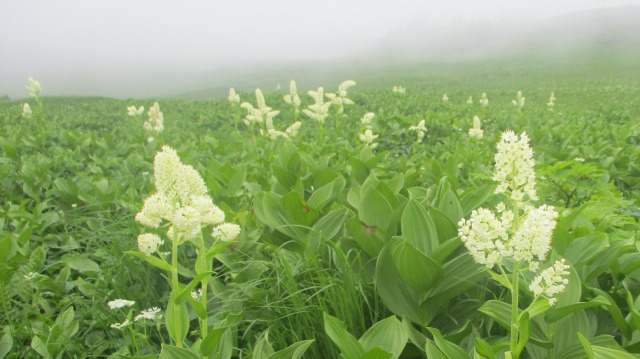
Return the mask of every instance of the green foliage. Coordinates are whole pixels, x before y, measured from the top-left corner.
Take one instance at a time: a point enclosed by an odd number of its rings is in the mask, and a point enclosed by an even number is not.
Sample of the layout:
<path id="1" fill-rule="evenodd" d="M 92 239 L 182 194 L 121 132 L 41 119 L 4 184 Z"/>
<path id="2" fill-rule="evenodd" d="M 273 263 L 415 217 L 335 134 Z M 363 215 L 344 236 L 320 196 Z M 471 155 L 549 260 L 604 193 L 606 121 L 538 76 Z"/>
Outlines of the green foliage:
<path id="1" fill-rule="evenodd" d="M 415 68 L 404 78 L 407 94 L 392 94 L 390 89 L 356 87 L 348 93 L 355 103 L 340 115 L 332 108 L 323 128 L 303 117 L 298 137 L 272 139 L 240 123 L 240 110 L 225 102 L 162 100 L 166 132 L 149 143 L 140 118 L 126 117 L 126 101 L 95 98 L 43 98 L 38 125 L 21 122 L 21 102 L 0 102 L 0 292 L 0 357 L 225 358 L 459 358 L 469 357 L 502 358 L 509 349 L 510 297 L 499 284 L 503 277 L 487 275 L 472 259 L 457 236 L 458 221 L 479 207 L 497 204 L 492 178 L 494 145 L 505 128 L 529 133 L 535 155 L 540 199 L 560 212 L 549 262 L 564 257 L 571 266 L 570 283 L 553 308 L 545 299 L 532 303 L 530 290 L 521 282 L 518 321 L 521 358 L 632 358 L 640 354 L 640 251 L 638 225 L 640 214 L 640 132 L 636 82 L 600 69 L 585 76 L 553 72 L 496 78 L 485 64 L 484 69 L 457 73 Z M 202 234 L 206 250 L 186 245 L 178 269 L 180 286 L 171 297 L 171 261 L 138 253 L 135 241 L 141 227 L 132 219 L 153 189 L 152 157 L 165 143 L 177 149 L 183 159 L 202 174 L 212 197 L 229 219 L 243 226 L 239 242 L 215 245 L 207 232 Z M 368 111 L 377 113 L 372 125 L 378 145 L 374 150 L 359 143 L 360 119 Z M 484 139 L 472 141 L 467 134 L 475 114 L 482 118 Z M 163 320 L 134 321 L 141 309 L 160 307 Z M 407 128 L 424 119 L 428 132 L 421 144 Z M 275 128 L 284 128 L 297 117 L 287 109 L 273 119 Z M 112 311 L 105 303 L 118 297 L 136 301 L 134 306 Z M 469 95 L 478 97 L 486 91 L 491 101 L 487 108 L 464 103 Z M 518 89 L 527 94 L 527 103 L 519 112 L 509 103 Z M 207 280 L 207 303 L 191 299 L 191 292 Z M 280 110 L 286 108 L 280 93 L 266 94 L 267 103 Z M 558 98 L 553 112 L 545 104 L 551 90 Z M 110 326 L 128 319 L 131 323 L 120 331 Z M 312 100 L 302 95 L 303 109 Z M 135 101 L 148 108 L 154 101 Z M 254 94 L 240 93 L 244 101 Z M 449 103 L 440 101 L 446 91 Z"/>

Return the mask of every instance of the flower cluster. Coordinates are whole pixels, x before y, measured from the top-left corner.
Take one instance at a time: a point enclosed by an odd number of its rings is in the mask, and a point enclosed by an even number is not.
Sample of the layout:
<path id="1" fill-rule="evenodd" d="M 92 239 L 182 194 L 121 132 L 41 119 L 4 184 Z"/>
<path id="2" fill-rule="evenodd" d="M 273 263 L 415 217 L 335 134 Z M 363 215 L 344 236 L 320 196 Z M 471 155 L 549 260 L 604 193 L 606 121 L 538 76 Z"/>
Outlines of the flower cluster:
<path id="1" fill-rule="evenodd" d="M 448 103 L 449 99 L 446 93 L 443 95 L 442 101 L 446 103 L 447 101 Z"/>
<path id="2" fill-rule="evenodd" d="M 414 125 L 409 127 L 409 131 L 416 131 L 417 135 L 417 141 L 418 143 L 422 142 L 422 141 L 425 136 L 427 132 L 427 128 L 425 126 L 425 120 L 423 119 L 417 124 L 419 125 Z"/>
<path id="3" fill-rule="evenodd" d="M 536 200 L 533 152 L 529 146 L 529 140 L 525 132 L 519 136 L 510 131 L 502 133 L 495 158 L 496 168 L 493 179 L 499 182 L 496 193 L 503 193 L 509 196 L 513 205 L 508 209 L 504 203 L 499 203 L 496 207 L 498 215 L 489 209 L 481 208 L 473 211 L 469 219 L 461 219 L 458 224 L 458 234 L 476 262 L 485 266 L 490 270 L 497 265 L 501 265 L 503 260 L 507 260 L 522 264 L 528 264 L 528 271 L 538 271 L 539 263 L 545 260 L 551 248 L 551 241 L 558 214 L 553 207 L 545 205 L 535 207 L 527 202 Z M 567 267 L 562 260 L 551 268 L 544 270 L 531 284 L 531 289 L 536 296 L 543 295 L 551 299 L 549 304 L 553 305 L 552 297 L 561 291 L 567 282 L 561 277 L 568 275 Z M 520 265 L 516 265 L 516 270 L 520 270 Z"/>
<path id="4" fill-rule="evenodd" d="M 569 267 L 563 259 L 555 262 L 553 266 L 543 270 L 533 279 L 528 288 L 533 292 L 536 297 L 543 296 L 549 298 L 549 303 L 552 307 L 558 300 L 554 296 L 564 291 L 567 283 L 568 285 L 568 280 L 566 277 L 571 273 L 568 271 Z"/>
<path id="5" fill-rule="evenodd" d="M 523 133 L 519 136 L 511 131 L 506 131 L 501 135 L 501 140 L 497 146 L 497 152 L 495 156 L 496 168 L 493 179 L 499 183 L 494 193 L 504 193 L 508 195 L 515 201 L 520 202 L 524 200 L 525 194 L 531 200 L 537 200 L 537 196 L 535 188 L 535 178 L 533 152 L 529 144 L 529 139 L 526 133 Z"/>
<path id="6" fill-rule="evenodd" d="M 245 102 L 241 104 L 241 107 L 247 110 L 247 114 L 244 120 L 245 125 L 249 126 L 252 123 L 263 123 L 266 121 L 272 121 L 274 117 L 278 115 L 280 112 L 271 108 L 272 107 L 267 106 L 262 92 L 260 89 L 256 89 L 255 92 L 256 98 L 257 108 L 254 108 L 252 104 Z"/>
<path id="7" fill-rule="evenodd" d="M 123 299 L 117 299 L 110 301 L 107 303 L 109 307 L 111 310 L 126 307 L 130 307 L 134 305 L 136 301 L 132 301 Z"/>
<path id="8" fill-rule="evenodd" d="M 141 116 L 144 111 L 144 106 L 139 106 L 141 107 L 137 108 L 133 105 L 127 107 L 127 112 L 128 116 L 133 117 Z"/>
<path id="9" fill-rule="evenodd" d="M 194 168 L 181 162 L 175 150 L 168 146 L 163 146 L 162 151 L 156 154 L 154 162 L 154 175 L 157 192 L 145 200 L 142 210 L 134 218 L 145 227 L 158 228 L 163 220 L 170 223 L 167 233 L 169 240 L 178 240 L 178 243 L 195 238 L 200 234 L 202 226 L 215 225 L 223 225 L 225 219 L 224 212 L 214 204 L 209 196 L 203 179 Z M 148 254 L 156 250 L 160 243 L 156 237 L 146 236 L 138 239 L 141 252 Z M 239 226 L 235 233 L 239 233 Z"/>
<path id="10" fill-rule="evenodd" d="M 481 128 L 481 122 L 479 117 L 478 116 L 474 116 L 473 123 L 474 123 L 473 128 L 469 129 L 469 137 L 477 139 L 482 139 L 483 137 L 483 131 Z"/>
<path id="11" fill-rule="evenodd" d="M 23 105 L 22 116 L 23 118 L 28 120 L 29 119 L 32 117 L 32 111 L 28 103 L 24 103 Z"/>
<path id="12" fill-rule="evenodd" d="M 483 93 L 481 99 L 479 101 L 480 104 L 484 107 L 488 106 L 489 102 L 489 101 L 486 94 L 487 93 Z"/>
<path id="13" fill-rule="evenodd" d="M 373 135 L 372 130 L 370 129 L 366 129 L 365 132 L 359 135 L 359 139 L 364 143 L 371 148 L 376 148 L 378 144 L 373 142 L 375 139 L 379 137 L 379 135 Z"/>
<path id="14" fill-rule="evenodd" d="M 525 98 L 522 94 L 522 91 L 518 91 L 517 94 L 516 99 L 514 100 L 512 100 L 512 104 L 520 109 L 525 106 Z"/>
<path id="15" fill-rule="evenodd" d="M 356 82 L 352 80 L 348 80 L 343 82 L 339 86 L 338 90 L 335 94 L 333 93 L 327 93 L 325 96 L 331 101 L 332 105 L 335 105 L 339 114 L 344 113 L 344 105 L 351 105 L 355 103 L 351 99 L 347 98 L 347 89 L 356 85 Z"/>
<path id="16" fill-rule="evenodd" d="M 139 315 L 137 315 L 134 319 L 134 321 L 145 320 L 155 320 L 160 318 L 161 317 L 160 312 L 160 308 L 156 307 L 151 307 L 153 308 L 146 309 L 141 311 Z"/>
<path id="17" fill-rule="evenodd" d="M 375 114 L 371 112 L 367 112 L 360 120 L 363 125 L 364 125 L 366 129 L 372 129 L 372 121 L 375 116 Z"/>
<path id="18" fill-rule="evenodd" d="M 405 88 L 399 85 L 395 85 L 397 86 L 393 86 L 392 91 L 393 93 L 404 94 L 405 94 L 406 90 Z"/>
<path id="19" fill-rule="evenodd" d="M 148 133 L 159 133 L 163 132 L 164 128 L 163 123 L 163 114 L 160 110 L 160 105 L 156 102 L 148 111 L 148 120 L 144 122 L 143 127 Z M 144 110 L 144 108 L 141 109 Z"/>
<path id="20" fill-rule="evenodd" d="M 28 85 L 26 86 L 25 87 L 30 97 L 34 98 L 38 98 L 41 91 L 41 84 L 36 80 L 29 76 L 28 81 Z"/>
<path id="21" fill-rule="evenodd" d="M 330 102 L 324 103 L 324 91 L 323 87 L 319 87 L 316 91 L 308 91 L 308 95 L 314 99 L 315 103 L 309 106 L 305 109 L 303 111 L 308 117 L 320 123 L 324 123 L 325 119 L 329 116 L 329 109 L 332 103 Z"/>
<path id="22" fill-rule="evenodd" d="M 548 101 L 547 106 L 549 111 L 553 111 L 554 106 L 556 98 L 553 91 L 552 91 L 549 99 L 549 103 Z"/>
<path id="23" fill-rule="evenodd" d="M 228 101 L 232 106 L 237 106 L 240 102 L 240 98 L 239 94 L 237 94 L 234 88 L 230 88 L 229 90 Z"/>
<path id="24" fill-rule="evenodd" d="M 297 92 L 297 88 L 295 80 L 291 80 L 289 90 L 289 94 L 284 95 L 284 102 L 294 107 L 295 114 L 296 113 L 297 113 L 301 104 L 301 100 Z"/>
<path id="25" fill-rule="evenodd" d="M 473 100 L 472 96 L 469 96 L 468 100 L 465 102 L 470 105 L 473 104 Z"/>

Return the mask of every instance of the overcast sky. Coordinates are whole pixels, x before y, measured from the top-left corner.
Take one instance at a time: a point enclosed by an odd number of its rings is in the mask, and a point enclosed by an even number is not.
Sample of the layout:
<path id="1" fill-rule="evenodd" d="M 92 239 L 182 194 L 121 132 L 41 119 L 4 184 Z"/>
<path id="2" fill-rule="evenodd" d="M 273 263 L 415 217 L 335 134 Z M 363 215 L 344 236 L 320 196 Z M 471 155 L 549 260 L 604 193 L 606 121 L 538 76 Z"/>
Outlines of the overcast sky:
<path id="1" fill-rule="evenodd" d="M 603 7 L 626 5 L 640 5 L 640 0 L 483 0 L 440 0 L 323 0 L 216 0 L 202 1 L 120 0 L 0 0 L 0 96 L 6 94 L 12 97 L 22 97 L 27 77 L 32 76 L 43 82 L 43 95 L 68 94 L 71 90 L 63 83 L 65 78 L 92 77 L 90 73 L 117 69 L 111 81 L 117 81 L 124 76 L 135 78 L 137 70 L 144 67 L 169 66 L 174 68 L 213 69 L 239 62 L 272 61 L 349 56 L 366 50 L 386 35 L 414 24 L 454 24 L 465 21 L 544 18 L 565 13 Z M 100 84 L 90 88 L 91 94 L 114 95 L 107 92 L 100 93 Z M 102 81 L 96 73 L 94 83 Z"/>

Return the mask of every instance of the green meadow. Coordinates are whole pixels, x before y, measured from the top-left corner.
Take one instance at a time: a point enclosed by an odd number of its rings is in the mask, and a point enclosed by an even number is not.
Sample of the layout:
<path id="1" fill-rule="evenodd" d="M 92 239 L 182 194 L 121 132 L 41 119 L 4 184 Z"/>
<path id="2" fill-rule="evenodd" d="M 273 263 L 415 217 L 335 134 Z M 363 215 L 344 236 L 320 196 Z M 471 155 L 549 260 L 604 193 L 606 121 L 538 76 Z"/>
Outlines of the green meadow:
<path id="1" fill-rule="evenodd" d="M 0 101 L 0 358 L 437 358 L 640 358 L 640 69 L 637 54 L 600 55 L 586 52 L 551 58 L 533 51 L 526 56 L 364 67 L 350 72 L 274 71 L 254 80 L 246 76 L 237 81 L 238 102 L 227 99 L 229 89 L 216 86 L 167 98 L 118 99 L 90 97 L 46 97 L 47 82 L 35 96 Z M 512 130 L 520 145 L 498 146 Z M 298 82 L 299 107 L 290 91 L 290 79 Z M 156 194 L 163 198 L 159 210 L 146 200 Z M 142 233 L 153 234 L 159 243 L 141 243 Z M 533 153 L 528 163 L 526 154 L 525 136 Z M 508 175 L 495 174 L 505 160 Z M 157 102 L 162 116 L 147 112 Z M 489 263 L 479 263 L 478 254 L 493 258 Z M 195 196 L 208 203 L 200 211 Z M 128 106 L 145 109 L 128 115 Z M 239 227 L 238 236 L 225 230 Z M 265 101 L 254 90 L 260 86 Z"/>

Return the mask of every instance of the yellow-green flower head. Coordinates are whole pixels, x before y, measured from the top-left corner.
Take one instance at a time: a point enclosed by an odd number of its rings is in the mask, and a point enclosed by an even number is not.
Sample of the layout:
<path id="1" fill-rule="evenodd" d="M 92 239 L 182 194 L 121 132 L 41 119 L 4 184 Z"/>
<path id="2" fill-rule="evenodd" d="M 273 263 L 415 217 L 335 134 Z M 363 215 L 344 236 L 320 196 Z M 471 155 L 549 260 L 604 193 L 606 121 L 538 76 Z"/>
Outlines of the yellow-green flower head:
<path id="1" fill-rule="evenodd" d="M 23 104 L 22 117 L 26 119 L 30 119 L 32 115 L 32 111 L 28 103 L 25 103 Z"/>
<path id="2" fill-rule="evenodd" d="M 500 141 L 497 146 L 497 152 L 495 156 L 495 171 L 493 179 L 499 183 L 494 193 L 504 193 L 517 202 L 523 202 L 526 195 L 531 200 L 537 200 L 537 196 L 535 188 L 535 178 L 533 152 L 529 144 L 529 139 L 525 131 L 519 136 L 511 131 L 505 131 L 502 135 Z"/>
<path id="3" fill-rule="evenodd" d="M 215 227 L 212 232 L 212 237 L 221 241 L 226 242 L 235 240 L 238 236 L 240 232 L 240 227 L 236 224 L 227 223 L 223 223 Z"/>
<path id="4" fill-rule="evenodd" d="M 29 77 L 28 80 L 28 85 L 25 87 L 30 97 L 35 98 L 39 97 L 39 93 L 41 92 L 41 86 L 39 82 L 31 77 Z"/>
<path id="5" fill-rule="evenodd" d="M 240 102 L 240 98 L 239 94 L 237 94 L 233 87 L 229 89 L 228 101 L 233 105 L 238 105 Z"/>
<path id="6" fill-rule="evenodd" d="M 138 246 L 138 250 L 142 253 L 147 254 L 145 255 L 150 255 L 156 252 L 158 248 L 163 242 L 161 238 L 155 234 L 149 233 L 145 233 L 138 236 L 138 241 L 137 239 Z"/>

